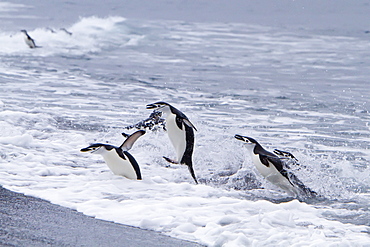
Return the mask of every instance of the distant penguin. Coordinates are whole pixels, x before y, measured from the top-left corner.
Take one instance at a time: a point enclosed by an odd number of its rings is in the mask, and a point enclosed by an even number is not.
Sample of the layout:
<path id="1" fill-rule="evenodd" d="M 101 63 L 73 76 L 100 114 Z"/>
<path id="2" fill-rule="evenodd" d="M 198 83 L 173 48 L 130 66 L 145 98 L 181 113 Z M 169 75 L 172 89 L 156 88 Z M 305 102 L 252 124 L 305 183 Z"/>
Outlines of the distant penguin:
<path id="1" fill-rule="evenodd" d="M 279 187 L 285 191 L 289 194 L 295 197 L 302 195 L 302 194 L 308 197 L 314 197 L 318 194 L 309 188 L 304 185 L 293 173 L 288 171 L 284 168 L 284 164 L 280 158 L 276 155 L 266 150 L 253 138 L 239 135 L 235 135 L 235 138 L 244 142 L 247 144 L 246 146 L 251 156 L 252 160 L 256 167 L 263 177 L 273 184 Z M 286 156 L 295 157 L 288 152 L 284 152 Z"/>
<path id="2" fill-rule="evenodd" d="M 26 30 L 21 30 L 22 34 L 23 32 L 25 36 L 24 37 L 25 42 L 31 49 L 36 48 L 37 48 L 41 47 L 36 45 L 34 40 L 30 37 Z"/>
<path id="3" fill-rule="evenodd" d="M 72 36 L 72 33 L 67 30 L 64 28 L 60 28 L 60 30 L 71 36 Z"/>
<path id="4" fill-rule="evenodd" d="M 177 159 L 176 161 L 164 156 L 163 157 L 167 162 L 178 164 L 183 164 L 187 165 L 193 179 L 198 184 L 193 167 L 192 158 L 193 151 L 194 147 L 194 133 L 193 129 L 197 130 L 187 117 L 187 116 L 177 109 L 169 104 L 165 102 L 158 102 L 147 105 L 147 109 L 155 109 L 167 115 L 166 120 L 166 129 L 170 140 L 177 153 Z"/>
<path id="5" fill-rule="evenodd" d="M 130 135 L 123 133 L 122 134 L 126 139 L 120 147 L 113 146 L 108 144 L 96 143 L 89 146 L 80 150 L 82 152 L 89 152 L 102 155 L 107 165 L 114 174 L 117 175 L 123 176 L 129 179 L 137 180 L 141 180 L 142 178 L 139 166 L 133 156 L 128 152 L 132 147 L 136 140 L 141 136 L 145 134 L 145 130 L 140 130 Z"/>
<path id="6" fill-rule="evenodd" d="M 52 33 L 56 33 L 55 30 L 49 27 L 47 27 L 46 30 L 50 31 Z"/>

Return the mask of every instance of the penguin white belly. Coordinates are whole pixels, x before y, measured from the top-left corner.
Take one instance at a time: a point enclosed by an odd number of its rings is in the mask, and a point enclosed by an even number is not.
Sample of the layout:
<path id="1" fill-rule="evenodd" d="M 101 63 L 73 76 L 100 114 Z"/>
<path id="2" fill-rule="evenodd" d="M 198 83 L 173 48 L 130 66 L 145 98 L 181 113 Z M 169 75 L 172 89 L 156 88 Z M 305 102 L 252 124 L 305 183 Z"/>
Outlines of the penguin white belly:
<path id="1" fill-rule="evenodd" d="M 127 178 L 136 180 L 137 178 L 136 172 L 129 161 L 128 157 L 126 157 L 126 161 L 120 157 L 119 156 L 113 148 L 112 150 L 104 154 L 103 157 L 107 165 L 112 172 L 116 175 L 118 175 L 123 176 Z"/>
<path id="2" fill-rule="evenodd" d="M 27 45 L 31 48 L 35 48 L 36 47 L 33 41 L 29 39 L 26 37 L 24 37 L 24 39 Z"/>
<path id="3" fill-rule="evenodd" d="M 272 163 L 269 167 L 268 167 L 261 163 L 260 158 L 259 160 L 259 155 L 253 155 L 252 158 L 254 164 L 263 177 L 273 184 L 279 187 L 285 191 L 292 195 L 296 195 L 298 194 L 298 190 L 287 180 L 287 178 L 282 175 L 276 168 Z"/>
<path id="4" fill-rule="evenodd" d="M 176 115 L 172 114 L 168 114 L 167 118 L 166 119 L 166 128 L 171 142 L 174 147 L 177 154 L 177 161 L 180 162 L 184 154 L 186 147 L 186 135 L 185 128 L 183 125 L 183 130 L 179 129 L 176 123 Z"/>

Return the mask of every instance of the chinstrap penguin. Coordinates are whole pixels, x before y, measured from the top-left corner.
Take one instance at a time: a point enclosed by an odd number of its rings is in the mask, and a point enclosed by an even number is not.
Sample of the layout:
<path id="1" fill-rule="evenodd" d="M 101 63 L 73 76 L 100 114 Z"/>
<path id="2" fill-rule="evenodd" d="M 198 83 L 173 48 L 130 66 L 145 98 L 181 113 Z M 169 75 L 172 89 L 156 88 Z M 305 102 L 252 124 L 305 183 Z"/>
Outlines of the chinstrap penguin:
<path id="1" fill-rule="evenodd" d="M 275 148 L 273 152 L 277 155 L 283 160 L 286 161 L 285 163 L 289 169 L 289 167 L 288 164 L 297 167 L 298 170 L 302 168 L 308 168 L 304 165 L 301 165 L 298 160 L 294 155 L 289 152 L 280 150 Z"/>
<path id="2" fill-rule="evenodd" d="M 244 142 L 251 156 L 252 160 L 260 174 L 270 182 L 275 185 L 282 189 L 292 196 L 297 197 L 302 195 L 308 197 L 314 197 L 318 194 L 309 188 L 304 185 L 293 173 L 285 169 L 284 164 L 281 159 L 276 155 L 266 150 L 253 138 L 239 135 L 235 135 L 235 138 Z M 278 150 L 277 152 L 283 155 L 291 158 L 295 158 L 292 154 L 282 151 Z"/>
<path id="3" fill-rule="evenodd" d="M 192 177 L 197 184 L 198 182 L 193 168 L 192 157 L 194 146 L 194 133 L 193 129 L 197 130 L 184 113 L 180 111 L 166 102 L 158 102 L 147 105 L 147 109 L 154 109 L 167 115 L 166 120 L 166 129 L 170 140 L 177 154 L 177 160 L 173 160 L 167 157 L 163 156 L 165 160 L 171 163 L 178 164 L 183 164 L 187 165 Z"/>
<path id="4" fill-rule="evenodd" d="M 140 130 L 130 135 L 123 133 L 122 134 L 126 139 L 120 147 L 113 146 L 108 144 L 96 143 L 89 146 L 80 150 L 82 152 L 89 152 L 102 155 L 107 165 L 112 172 L 116 175 L 124 176 L 124 177 L 135 180 L 141 180 L 142 178 L 139 166 L 137 162 L 133 156 L 128 152 L 132 147 L 136 140 L 141 136 L 145 134 L 145 130 Z"/>
<path id="5" fill-rule="evenodd" d="M 31 49 L 35 48 L 39 48 L 41 47 L 36 45 L 34 40 L 30 37 L 26 30 L 21 30 L 22 34 L 23 32 L 25 36 L 24 37 L 25 42 Z"/>
<path id="6" fill-rule="evenodd" d="M 65 28 L 61 28 L 59 29 L 70 36 L 72 36 L 72 32 L 70 32 Z"/>

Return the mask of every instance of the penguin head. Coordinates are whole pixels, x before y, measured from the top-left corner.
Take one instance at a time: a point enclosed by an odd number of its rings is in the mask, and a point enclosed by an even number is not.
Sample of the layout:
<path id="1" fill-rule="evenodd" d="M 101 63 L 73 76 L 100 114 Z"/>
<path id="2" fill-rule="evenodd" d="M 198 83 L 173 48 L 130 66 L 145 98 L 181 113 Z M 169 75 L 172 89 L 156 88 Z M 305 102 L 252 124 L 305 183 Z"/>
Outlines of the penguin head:
<path id="1" fill-rule="evenodd" d="M 234 137 L 238 140 L 243 141 L 246 145 L 247 143 L 247 148 L 251 150 L 252 151 L 256 145 L 259 145 L 257 141 L 254 139 L 250 137 L 240 135 L 236 134 Z"/>
<path id="2" fill-rule="evenodd" d="M 24 30 L 20 30 L 23 34 L 24 32 L 25 37 L 28 37 L 26 38 L 30 37 L 27 32 L 27 31 L 23 29 Z"/>
<path id="3" fill-rule="evenodd" d="M 146 106 L 146 109 L 155 109 L 157 111 L 165 113 L 163 112 L 169 112 L 171 107 L 170 104 L 169 104 L 165 102 L 155 102 L 157 103 L 149 104 Z"/>
<path id="4" fill-rule="evenodd" d="M 82 152 L 88 152 L 98 154 L 102 154 L 113 149 L 114 147 L 110 145 L 100 143 L 96 143 L 80 150 Z"/>
<path id="5" fill-rule="evenodd" d="M 250 137 L 240 135 L 236 134 L 234 137 L 237 139 L 242 141 L 246 143 L 247 144 L 256 145 L 258 142 L 254 139 Z"/>

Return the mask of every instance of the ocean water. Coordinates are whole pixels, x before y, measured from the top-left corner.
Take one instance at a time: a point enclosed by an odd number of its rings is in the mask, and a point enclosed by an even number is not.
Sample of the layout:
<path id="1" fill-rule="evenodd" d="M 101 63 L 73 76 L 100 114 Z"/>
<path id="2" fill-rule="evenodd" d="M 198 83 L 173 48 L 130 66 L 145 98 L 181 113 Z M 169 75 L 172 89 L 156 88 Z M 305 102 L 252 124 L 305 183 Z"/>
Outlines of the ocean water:
<path id="1" fill-rule="evenodd" d="M 4 24 L 0 30 L 0 184 L 11 190 L 42 198 L 98 218 L 161 232 L 177 238 L 195 241 L 208 246 L 363 246 L 370 246 L 370 149 L 370 81 L 370 43 L 365 31 L 346 33 L 342 30 L 294 29 L 279 26 L 232 22 L 200 21 L 126 17 L 117 9 L 111 13 L 107 9 L 120 3 L 111 0 L 105 5 L 92 5 L 82 17 L 76 9 L 83 9 L 83 5 L 62 2 L 39 9 L 41 5 L 13 1 L 0 3 L 0 17 Z M 107 142 L 118 146 L 124 141 L 121 132 L 134 132 L 124 128 L 148 117 L 151 112 L 144 106 L 157 101 L 166 101 L 184 112 L 198 129 L 195 135 L 194 168 L 200 184 L 195 185 L 185 166 L 168 166 L 161 156 L 176 157 L 165 131 L 149 131 L 139 139 L 130 152 L 137 160 L 142 170 L 143 181 L 132 181 L 112 174 L 100 156 L 78 152 L 93 142 Z M 270 151 L 276 148 L 292 152 L 302 164 L 294 172 L 303 182 L 322 196 L 320 200 L 296 200 L 263 179 L 256 170 L 242 143 L 234 138 L 235 134 L 252 136 Z M 26 29 L 41 48 L 31 50 L 27 47 L 19 30 Z M 67 5 L 70 11 L 65 16 L 57 10 Z M 42 14 L 46 8 L 55 16 L 49 19 Z M 69 30 L 70 35 L 59 28 Z"/>

